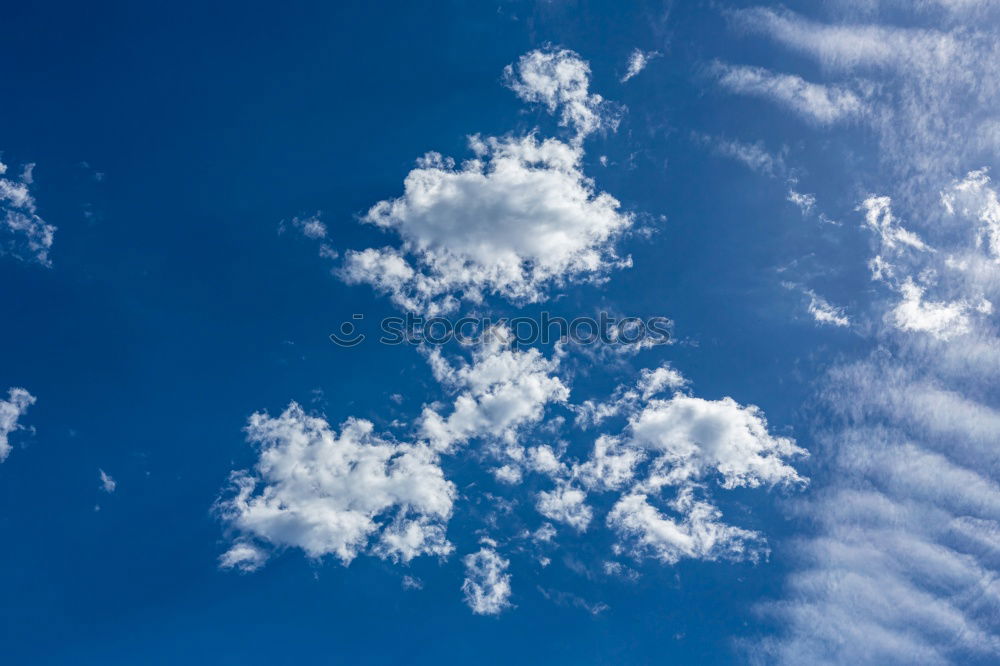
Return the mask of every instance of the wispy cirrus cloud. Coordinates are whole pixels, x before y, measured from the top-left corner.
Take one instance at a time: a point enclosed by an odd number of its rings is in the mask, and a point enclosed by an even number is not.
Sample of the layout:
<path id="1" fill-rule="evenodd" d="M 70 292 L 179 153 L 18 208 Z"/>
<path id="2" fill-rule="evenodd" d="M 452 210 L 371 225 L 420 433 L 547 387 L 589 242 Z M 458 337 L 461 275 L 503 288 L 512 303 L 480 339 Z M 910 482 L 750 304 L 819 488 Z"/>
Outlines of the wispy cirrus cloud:
<path id="1" fill-rule="evenodd" d="M 821 125 L 828 125 L 857 118 L 866 113 L 868 106 L 857 93 L 843 86 L 827 85 L 808 81 L 797 75 L 772 71 L 762 67 L 716 63 L 710 68 L 719 86 L 733 93 L 758 97 L 769 100 L 792 111 L 806 120 Z"/>

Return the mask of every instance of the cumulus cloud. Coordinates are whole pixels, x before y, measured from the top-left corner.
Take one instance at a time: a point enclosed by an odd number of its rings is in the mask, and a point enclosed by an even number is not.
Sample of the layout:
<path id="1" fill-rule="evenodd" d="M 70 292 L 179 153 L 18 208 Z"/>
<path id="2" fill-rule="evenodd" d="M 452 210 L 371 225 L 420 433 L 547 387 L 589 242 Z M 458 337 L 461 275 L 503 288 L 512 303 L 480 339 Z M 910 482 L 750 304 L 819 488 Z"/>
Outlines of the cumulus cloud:
<path id="1" fill-rule="evenodd" d="M 598 425 L 609 418 L 634 410 L 643 402 L 667 389 L 678 390 L 687 386 L 688 380 L 669 363 L 664 363 L 656 369 L 642 369 L 638 380 L 632 385 L 622 385 L 616 388 L 610 400 L 603 402 L 588 400 L 575 407 L 577 425 L 583 427 Z"/>
<path id="2" fill-rule="evenodd" d="M 466 555 L 463 561 L 467 573 L 462 586 L 466 602 L 474 614 L 495 616 L 511 606 L 509 599 L 511 592 L 511 575 L 507 572 L 509 561 L 500 556 L 496 551 L 489 547 L 483 547 L 477 552 Z"/>
<path id="3" fill-rule="evenodd" d="M 618 126 L 620 112 L 615 106 L 605 101 L 601 95 L 589 92 L 590 76 L 590 66 L 572 51 L 563 49 L 545 49 L 532 51 L 520 57 L 517 63 L 506 67 L 504 73 L 505 83 L 525 102 L 542 104 L 551 113 L 559 113 L 561 125 L 576 130 L 575 142 L 579 142 L 588 135 L 603 129 L 614 129 Z"/>
<path id="4" fill-rule="evenodd" d="M 620 212 L 620 203 L 608 193 L 599 192 L 581 170 L 582 149 L 551 138 L 542 140 L 530 135 L 521 137 L 489 138 L 472 137 L 470 144 L 476 157 L 456 167 L 453 161 L 431 153 L 406 177 L 403 197 L 375 204 L 363 220 L 401 236 L 402 247 L 348 252 L 341 274 L 348 283 L 368 283 L 405 309 L 433 314 L 455 310 L 459 298 L 478 304 L 486 294 L 495 294 L 517 303 L 541 301 L 549 288 L 573 281 L 602 279 L 610 269 L 629 264 L 615 255 L 612 243 L 632 222 L 632 215 Z"/>
<path id="5" fill-rule="evenodd" d="M 651 60 L 662 55 L 657 51 L 646 51 L 636 48 L 630 55 L 627 66 L 627 70 L 621 79 L 622 83 L 626 82 L 644 70 Z"/>
<path id="6" fill-rule="evenodd" d="M 617 257 L 613 244 L 633 223 L 633 215 L 621 211 L 618 199 L 598 189 L 582 170 L 583 140 L 589 133 L 618 124 L 611 105 L 589 90 L 589 66 L 570 50 L 533 50 L 505 70 L 505 82 L 520 98 L 559 114 L 561 124 L 576 130 L 570 142 L 528 134 L 497 137 L 470 136 L 472 157 L 461 163 L 435 152 L 425 154 L 405 179 L 403 196 L 375 203 L 362 220 L 398 236 L 400 245 L 348 251 L 338 274 L 350 284 L 369 284 L 404 309 L 431 315 L 453 312 L 463 300 L 476 305 L 493 294 L 519 305 L 544 300 L 551 289 L 578 282 L 603 280 L 612 269 L 630 265 L 630 259 Z"/>
<path id="7" fill-rule="evenodd" d="M 804 480 L 785 460 L 807 453 L 789 438 L 770 435 L 764 414 L 755 405 L 742 406 L 729 397 L 714 401 L 678 394 L 668 400 L 654 400 L 629 420 L 629 432 L 634 443 L 662 457 L 662 469 L 651 481 L 654 485 L 673 484 L 702 479 L 711 474 L 719 475 L 722 487 L 727 488 L 803 484 Z"/>
<path id="8" fill-rule="evenodd" d="M 3 244 L 3 251 L 22 259 L 32 259 L 45 266 L 50 266 L 49 252 L 52 246 L 56 227 L 47 223 L 37 214 L 37 206 L 29 188 L 33 181 L 33 164 L 27 165 L 17 181 L 5 176 L 9 167 L 0 161 L 0 214 L 2 221 L 0 228 L 6 232 L 7 239 Z"/>
<path id="9" fill-rule="evenodd" d="M 561 484 L 551 491 L 543 491 L 538 494 L 537 509 L 541 515 L 552 520 L 564 523 L 581 532 L 585 531 L 593 516 L 592 509 L 585 503 L 586 495 L 582 490 L 572 487 L 568 484 Z"/>
<path id="10" fill-rule="evenodd" d="M 712 69 L 719 85 L 733 93 L 761 97 L 785 107 L 812 122 L 827 125 L 861 116 L 866 112 L 866 103 L 854 92 L 842 86 L 829 86 L 807 81 L 797 75 L 774 72 L 761 67 L 727 65 L 719 63 Z"/>
<path id="11" fill-rule="evenodd" d="M 709 503 L 695 500 L 692 489 L 683 490 L 671 504 L 671 508 L 684 517 L 680 522 L 665 516 L 649 503 L 645 495 L 637 493 L 622 496 L 608 515 L 607 523 L 631 543 L 635 555 L 642 556 L 648 554 L 667 564 L 674 564 L 683 558 L 706 559 L 756 560 L 767 553 L 761 534 L 720 523 L 721 512 Z"/>
<path id="12" fill-rule="evenodd" d="M 755 406 L 742 406 L 730 398 L 710 401 L 683 393 L 689 383 L 668 365 L 643 371 L 634 389 L 619 388 L 610 403 L 589 404 L 582 426 L 624 413 L 628 420 L 621 434 L 600 434 L 588 458 L 568 465 L 564 480 L 557 482 L 555 494 L 546 500 L 562 499 L 571 479 L 580 484 L 580 492 L 574 488 L 573 505 L 582 504 L 587 497 L 582 491 L 619 494 L 604 521 L 621 539 L 615 548 L 639 558 L 650 556 L 670 565 L 683 558 L 756 560 L 767 553 L 765 535 L 723 523 L 722 512 L 711 499 L 713 484 L 725 489 L 766 486 L 801 487 L 807 482 L 788 462 L 807 453 L 791 439 L 770 434 L 764 414 Z M 552 506 L 538 507 L 548 518 L 570 522 L 556 513 L 566 502 L 552 501 Z M 669 400 L 653 397 L 669 387 L 674 394 Z"/>
<path id="13" fill-rule="evenodd" d="M 247 439 L 259 447 L 259 457 L 252 471 L 235 472 L 232 476 L 233 492 L 220 500 L 216 508 L 228 527 L 239 535 L 232 547 L 221 559 L 223 566 L 251 569 L 262 564 L 261 545 L 302 548 L 313 559 L 332 554 L 346 564 L 362 552 L 405 562 L 424 554 L 444 556 L 453 550 L 444 533 L 456 494 L 453 484 L 446 480 L 437 455 L 428 445 L 395 442 L 375 435 L 371 422 L 349 418 L 337 433 L 321 418 L 308 415 L 294 402 L 278 418 L 259 412 L 249 419 Z"/>
<path id="14" fill-rule="evenodd" d="M 551 403 L 560 403 L 568 400 L 569 390 L 555 372 L 559 365 L 558 358 L 546 359 L 538 349 L 517 350 L 510 347 L 510 332 L 503 328 L 494 328 L 487 332 L 473 352 L 472 362 L 451 365 L 436 348 L 429 353 L 429 359 L 436 378 L 445 386 L 457 392 L 450 413 L 446 418 L 430 405 L 423 411 L 420 428 L 421 433 L 437 450 L 448 450 L 475 437 L 485 437 L 506 445 L 518 445 L 518 430 L 529 424 L 536 424 L 543 418 L 545 407 Z"/>
<path id="15" fill-rule="evenodd" d="M 0 400 L 0 464 L 10 455 L 12 448 L 9 442 L 9 437 L 12 433 L 24 429 L 19 423 L 20 418 L 26 413 L 28 407 L 36 403 L 36 398 L 23 388 L 9 388 L 7 400 Z"/>
<path id="16" fill-rule="evenodd" d="M 587 494 L 619 494 L 604 522 L 620 537 L 615 548 L 639 558 L 650 556 L 670 565 L 683 558 L 756 560 L 767 553 L 765 535 L 723 523 L 722 512 L 712 500 L 712 486 L 728 490 L 740 487 L 801 487 L 807 482 L 789 463 L 807 453 L 790 438 L 773 435 L 761 410 L 754 406 L 742 406 L 731 398 L 710 401 L 687 394 L 688 381 L 667 363 L 659 368 L 643 370 L 633 386 L 621 385 L 608 402 L 587 402 L 577 410 L 577 424 L 585 428 L 622 414 L 628 418 L 621 432 L 599 434 L 587 459 L 563 462 L 553 473 L 555 489 L 540 494 L 537 508 L 544 517 L 582 529 L 590 524 L 593 514 L 587 502 Z M 670 398 L 655 397 L 668 390 L 673 391 Z"/>

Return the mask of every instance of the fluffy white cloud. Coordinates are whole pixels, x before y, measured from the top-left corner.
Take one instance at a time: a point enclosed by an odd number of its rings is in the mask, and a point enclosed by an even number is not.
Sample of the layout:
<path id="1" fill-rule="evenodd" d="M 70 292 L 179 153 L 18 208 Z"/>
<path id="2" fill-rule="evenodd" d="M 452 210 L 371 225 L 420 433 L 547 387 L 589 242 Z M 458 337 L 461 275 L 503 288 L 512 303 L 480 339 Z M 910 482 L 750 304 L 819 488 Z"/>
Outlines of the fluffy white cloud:
<path id="1" fill-rule="evenodd" d="M 620 437 L 601 435 L 596 440 L 590 455 L 586 461 L 573 467 L 573 474 L 588 488 L 599 491 L 619 490 L 631 482 L 635 477 L 639 466 L 647 457 L 644 451 L 631 446 Z"/>
<path id="2" fill-rule="evenodd" d="M 0 400 L 0 462 L 4 461 L 10 454 L 12 447 L 9 442 L 9 434 L 24 428 L 19 423 L 20 417 L 24 415 L 28 407 L 36 402 L 36 398 L 23 388 L 9 388 L 7 400 Z"/>
<path id="3" fill-rule="evenodd" d="M 643 369 L 640 373 L 640 377 L 637 383 L 637 387 L 643 400 L 647 400 L 668 388 L 674 390 L 680 389 L 687 385 L 688 380 L 668 363 L 654 369 Z"/>
<path id="4" fill-rule="evenodd" d="M 663 457 L 664 461 L 655 483 L 675 484 L 702 479 L 711 474 L 721 475 L 721 486 L 728 489 L 741 486 L 751 487 L 804 483 L 804 479 L 784 460 L 807 454 L 789 438 L 772 436 L 768 431 L 766 419 L 760 409 L 752 405 L 743 407 L 729 397 L 714 401 L 678 394 L 668 400 L 653 400 L 639 413 L 630 419 L 629 428 L 632 442 Z"/>
<path id="5" fill-rule="evenodd" d="M 512 445 L 518 444 L 518 430 L 526 425 L 538 423 L 543 417 L 546 405 L 566 401 L 570 391 L 555 374 L 559 364 L 558 358 L 546 359 L 537 349 L 519 350 L 510 348 L 510 334 L 505 328 L 494 328 L 486 333 L 478 346 L 474 349 L 472 362 L 451 366 L 436 349 L 430 352 L 429 359 L 436 378 L 445 386 L 458 392 L 449 415 L 443 418 L 432 406 L 425 408 L 421 421 L 420 432 L 437 450 L 448 450 L 473 438 L 483 437 Z"/>
<path id="6" fill-rule="evenodd" d="M 554 138 L 539 139 L 535 135 L 469 138 L 473 157 L 460 164 L 433 151 L 422 157 L 405 179 L 403 196 L 374 204 L 363 220 L 400 236 L 401 246 L 349 251 L 338 274 L 350 284 L 369 284 L 403 308 L 431 315 L 454 311 L 462 300 L 479 304 L 486 295 L 497 295 L 517 304 L 543 300 L 550 289 L 572 282 L 603 280 L 611 269 L 631 263 L 615 255 L 614 241 L 634 223 L 631 215 L 620 211 L 620 202 L 598 189 L 582 171 L 582 138 L 598 129 L 615 127 L 618 119 L 611 105 L 589 90 L 589 67 L 574 53 L 563 50 L 532 51 L 504 71 L 506 84 L 525 101 L 543 104 L 551 113 L 560 113 L 560 123 L 576 130 L 575 138 L 568 143 Z"/>
<path id="7" fill-rule="evenodd" d="M 507 570 L 510 562 L 503 558 L 492 548 L 484 547 L 477 552 L 466 555 L 463 560 L 466 570 L 466 576 L 462 586 L 466 602 L 475 614 L 486 615 L 495 615 L 510 607 L 511 577 Z"/>
<path id="8" fill-rule="evenodd" d="M 626 82 L 641 72 L 649 64 L 650 60 L 661 55 L 658 51 L 646 51 L 636 48 L 630 55 L 626 72 L 621 79 L 622 83 Z"/>
<path id="9" fill-rule="evenodd" d="M 541 515 L 552 520 L 567 524 L 581 532 L 586 530 L 593 516 L 593 510 L 585 503 L 586 493 L 563 482 L 551 491 L 543 491 L 538 494 L 536 507 Z"/>
<path id="10" fill-rule="evenodd" d="M 637 384 L 638 390 L 619 388 L 611 402 L 591 406 L 582 414 L 592 422 L 621 412 L 630 415 L 621 435 L 599 435 L 587 460 L 568 466 L 568 477 L 594 493 L 622 491 L 605 521 L 623 540 L 616 548 L 630 551 L 635 557 L 651 556 L 671 565 L 682 558 L 755 560 L 767 552 L 763 535 L 722 523 L 722 512 L 712 503 L 710 481 L 716 478 L 722 488 L 773 486 L 802 486 L 807 482 L 787 461 L 807 454 L 789 438 L 772 435 L 759 408 L 740 405 L 730 398 L 710 401 L 680 392 L 688 382 L 668 365 L 654 370 L 644 370 Z M 550 507 L 538 507 L 547 517 L 569 523 L 565 516 L 557 515 L 568 480 L 558 482 Z M 667 488 L 676 488 L 675 496 L 666 503 L 675 516 L 666 516 L 656 506 Z M 667 387 L 675 391 L 670 399 L 654 399 L 655 395 Z M 582 492 L 572 500 L 582 502 L 585 497 Z"/>
<path id="11" fill-rule="evenodd" d="M 650 504 L 646 495 L 638 493 L 624 495 L 615 505 L 607 517 L 607 524 L 631 542 L 634 554 L 638 556 L 649 554 L 667 564 L 673 564 L 683 558 L 691 558 L 711 560 L 724 559 L 740 560 L 747 559 L 755 560 L 767 552 L 760 534 L 720 523 L 721 512 L 709 503 L 694 499 L 693 489 L 687 488 L 671 503 L 671 508 L 684 517 L 679 522 L 667 517 Z"/>
<path id="12" fill-rule="evenodd" d="M 587 400 L 575 407 L 577 425 L 583 427 L 590 425 L 598 425 L 604 421 L 625 412 L 634 411 L 641 403 L 662 392 L 666 389 L 679 390 L 688 384 L 687 379 L 667 362 L 657 368 L 641 370 L 639 378 L 632 387 L 624 385 L 617 387 L 610 400 L 606 402 L 598 402 Z"/>
<path id="13" fill-rule="evenodd" d="M 258 545 L 247 539 L 237 539 L 226 552 L 219 557 L 219 566 L 228 569 L 235 569 L 247 573 L 258 570 L 269 560 L 269 552 Z"/>
<path id="14" fill-rule="evenodd" d="M 807 81 L 797 75 L 773 72 L 764 68 L 758 67 L 717 64 L 714 69 L 719 85 L 734 93 L 762 97 L 781 105 L 816 123 L 827 125 L 861 116 L 866 112 L 866 105 L 858 95 L 847 88 L 820 84 Z"/>
<path id="15" fill-rule="evenodd" d="M 576 129 L 576 143 L 591 133 L 604 129 L 615 129 L 619 121 L 619 111 L 598 94 L 589 92 L 590 67 L 573 51 L 548 49 L 532 51 L 522 56 L 515 65 L 508 65 L 504 72 L 505 82 L 524 101 L 543 104 L 550 113 L 560 112 L 560 125 Z"/>
<path id="16" fill-rule="evenodd" d="M 632 216 L 619 212 L 620 203 L 607 193 L 599 193 L 579 168 L 583 150 L 554 139 L 541 140 L 532 136 L 489 138 L 472 137 L 470 144 L 476 157 L 456 167 L 453 161 L 431 153 L 406 177 L 403 197 L 378 203 L 364 217 L 367 222 L 399 234 L 403 243 L 400 249 L 387 248 L 348 252 L 340 275 L 349 283 L 366 283 L 391 296 L 400 307 L 432 314 L 455 309 L 458 296 L 476 304 L 487 294 L 496 294 L 515 302 L 535 302 L 543 299 L 548 289 L 571 281 L 601 279 L 610 269 L 629 264 L 615 255 L 612 242 L 632 224 Z"/>
<path id="17" fill-rule="evenodd" d="M 302 548 L 311 558 L 334 555 L 346 564 L 366 549 L 380 557 L 406 561 L 423 554 L 446 555 L 453 550 L 444 533 L 456 492 L 452 483 L 445 479 L 437 454 L 428 445 L 399 443 L 376 436 L 369 421 L 350 419 L 336 433 L 324 419 L 308 415 L 294 402 L 278 418 L 259 413 L 252 415 L 247 428 L 248 440 L 259 446 L 259 458 L 252 472 L 233 473 L 234 494 L 219 501 L 218 510 L 228 526 L 239 534 L 232 548 L 222 557 L 221 564 L 251 570 L 263 562 L 258 543 Z"/>
<path id="18" fill-rule="evenodd" d="M 0 161 L 0 214 L 2 218 L 0 229 L 5 229 L 10 238 L 4 244 L 4 249 L 9 253 L 20 258 L 32 258 L 41 264 L 47 266 L 51 265 L 48 255 L 54 240 L 55 227 L 47 223 L 38 215 L 35 201 L 28 186 L 33 182 L 31 165 L 27 165 L 18 181 L 5 177 L 7 166 Z"/>

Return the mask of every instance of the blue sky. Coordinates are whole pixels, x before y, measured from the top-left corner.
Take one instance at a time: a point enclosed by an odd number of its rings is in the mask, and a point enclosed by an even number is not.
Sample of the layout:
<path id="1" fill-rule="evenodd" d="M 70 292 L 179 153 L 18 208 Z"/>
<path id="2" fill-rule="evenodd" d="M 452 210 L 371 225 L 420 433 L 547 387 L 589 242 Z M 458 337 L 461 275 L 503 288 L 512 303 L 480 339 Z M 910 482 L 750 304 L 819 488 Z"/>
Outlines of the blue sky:
<path id="1" fill-rule="evenodd" d="M 7 93 L 0 109 L 0 281 L 7 289 L 0 338 L 0 645 L 9 664 L 258 663 L 989 664 L 1000 656 L 1000 496 L 997 302 L 1000 297 L 1000 205 L 991 175 L 1000 149 L 998 11 L 989 0 L 839 0 L 823 3 L 521 1 L 482 3 L 221 3 L 158 8 L 131 3 L 8 6 L 0 32 Z M 672 334 L 665 345 L 511 343 L 502 325 L 467 345 L 379 345 L 378 322 L 388 316 L 541 317 L 543 312 L 562 317 L 668 317 Z M 343 322 L 353 322 L 367 340 L 348 349 L 330 341 Z"/>

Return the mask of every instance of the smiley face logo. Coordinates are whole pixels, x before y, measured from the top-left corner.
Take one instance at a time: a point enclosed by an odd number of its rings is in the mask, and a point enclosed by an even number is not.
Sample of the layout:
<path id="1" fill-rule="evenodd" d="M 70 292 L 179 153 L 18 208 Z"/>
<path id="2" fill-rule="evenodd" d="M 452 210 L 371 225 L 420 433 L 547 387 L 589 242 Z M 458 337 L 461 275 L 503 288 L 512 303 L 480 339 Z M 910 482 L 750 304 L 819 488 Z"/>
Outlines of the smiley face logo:
<path id="1" fill-rule="evenodd" d="M 344 321 L 339 328 L 339 332 L 334 332 L 329 335 L 330 340 L 335 344 L 342 347 L 353 347 L 364 341 L 366 336 L 364 334 L 357 332 L 356 326 L 350 321 Z M 351 319 L 358 320 L 364 320 L 364 314 L 354 314 Z"/>

